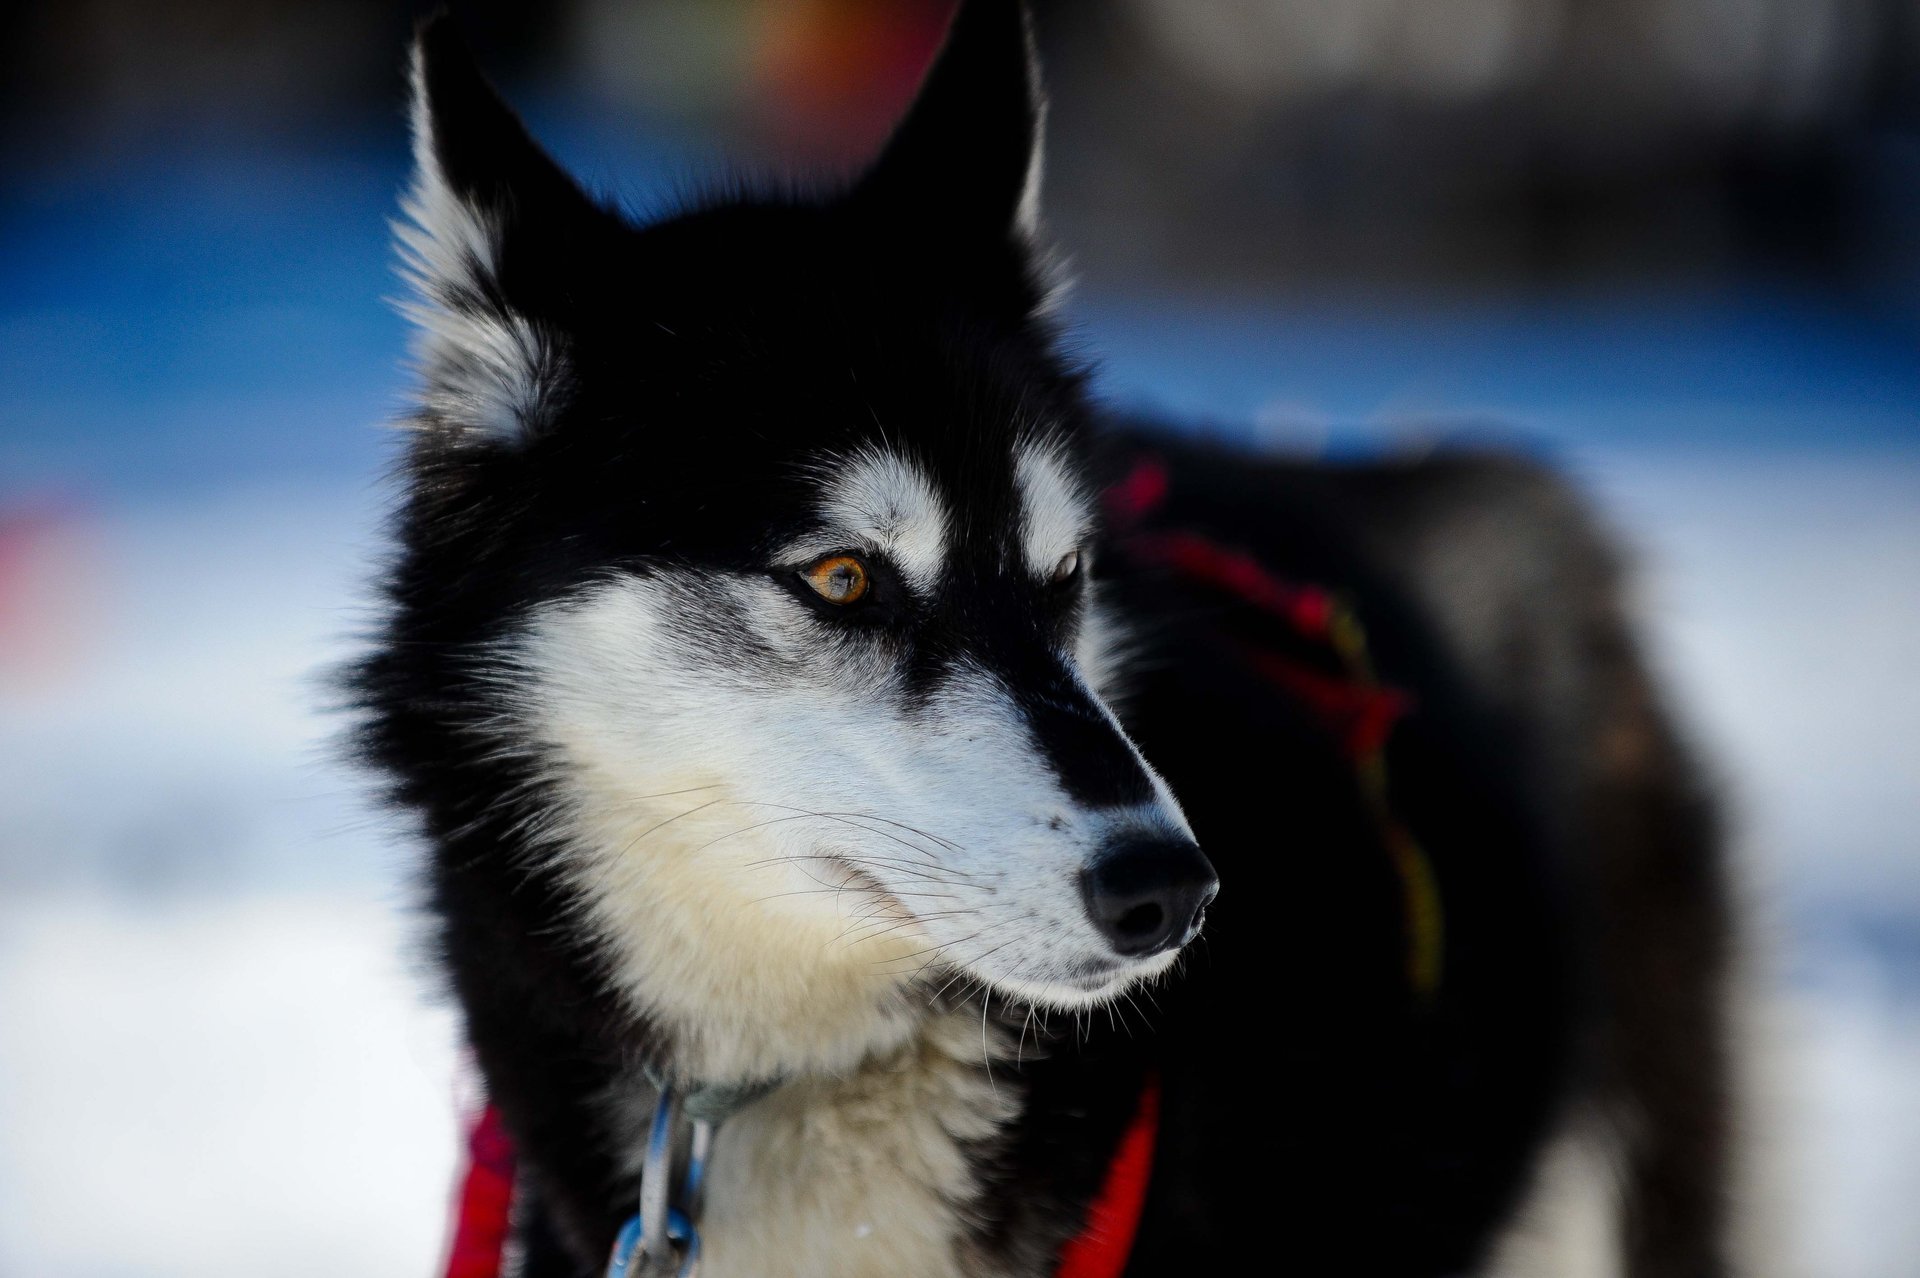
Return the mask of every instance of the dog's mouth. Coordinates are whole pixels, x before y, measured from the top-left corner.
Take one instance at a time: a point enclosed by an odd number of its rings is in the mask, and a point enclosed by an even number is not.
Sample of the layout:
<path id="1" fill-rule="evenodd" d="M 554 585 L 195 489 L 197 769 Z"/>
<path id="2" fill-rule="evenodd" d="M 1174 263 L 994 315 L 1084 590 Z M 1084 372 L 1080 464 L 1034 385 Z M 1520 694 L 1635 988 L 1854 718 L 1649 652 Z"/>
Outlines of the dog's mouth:
<path id="1" fill-rule="evenodd" d="M 1142 980 L 1150 980 L 1165 971 L 1175 959 L 1173 953 L 1147 960 L 1103 959 L 1086 960 L 1063 977 L 1059 983 L 1077 993 L 1097 1002 L 1117 997 L 1124 990 Z"/>
<path id="2" fill-rule="evenodd" d="M 1096 993 L 1130 977 L 1129 965 L 1119 960 L 1097 959 L 1084 961 L 1076 969 L 1066 975 L 1062 983 L 1090 994 Z"/>

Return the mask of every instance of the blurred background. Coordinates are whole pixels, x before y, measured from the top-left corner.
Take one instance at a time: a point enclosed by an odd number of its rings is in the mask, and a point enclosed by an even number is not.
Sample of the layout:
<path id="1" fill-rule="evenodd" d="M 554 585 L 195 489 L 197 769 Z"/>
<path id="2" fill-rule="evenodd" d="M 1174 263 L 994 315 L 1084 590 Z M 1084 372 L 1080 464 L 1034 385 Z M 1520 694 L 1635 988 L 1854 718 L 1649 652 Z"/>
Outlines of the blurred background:
<path id="1" fill-rule="evenodd" d="M 1068 308 L 1113 403 L 1186 416 L 1198 429 L 1336 456 L 1470 438 L 1535 451 L 1572 471 L 1636 551 L 1657 657 L 1730 796 L 1755 937 L 1756 1181 L 1766 1272 L 1846 1278 L 1920 1273 L 1920 464 L 1920 1 L 1904 0 L 1038 0 L 1051 86 L 1049 221 L 1080 282 Z M 212 0 L 14 0 L 0 24 L 0 1276 L 430 1274 L 438 1257 L 457 1153 L 457 1044 L 411 944 L 407 849 L 330 756 L 321 668 L 352 650 L 393 441 L 384 427 L 406 392 L 387 223 L 405 175 L 402 51 L 414 14 L 407 4 Z M 480 56 L 564 163 L 643 214 L 733 167 L 840 172 L 880 139 L 941 35 L 940 0 L 569 0 L 460 6 Z"/>

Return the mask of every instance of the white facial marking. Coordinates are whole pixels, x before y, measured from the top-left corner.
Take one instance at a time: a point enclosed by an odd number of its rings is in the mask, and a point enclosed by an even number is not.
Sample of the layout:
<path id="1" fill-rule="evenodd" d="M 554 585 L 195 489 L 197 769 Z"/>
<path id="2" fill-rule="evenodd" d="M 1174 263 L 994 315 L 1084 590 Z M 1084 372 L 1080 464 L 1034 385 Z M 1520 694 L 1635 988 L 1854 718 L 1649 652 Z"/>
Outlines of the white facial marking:
<path id="1" fill-rule="evenodd" d="M 847 548 L 866 548 L 888 556 L 916 592 L 929 593 L 938 581 L 945 558 L 950 525 L 946 509 L 925 474 L 910 460 L 888 451 L 870 448 L 822 468 L 823 495 L 819 511 L 828 528 L 783 549 L 783 558 L 796 563 Z"/>
<path id="2" fill-rule="evenodd" d="M 1029 443 L 1020 450 L 1016 462 L 1016 479 L 1021 499 L 1023 547 L 1027 569 L 1043 581 L 1050 578 L 1063 556 L 1085 545 L 1093 527 L 1093 503 L 1075 477 L 1060 446 L 1050 443 Z"/>
<path id="3" fill-rule="evenodd" d="M 519 635 L 494 648 L 487 671 L 510 707 L 499 723 L 499 747 L 529 753 L 555 796 L 548 825 L 529 833 L 580 890 L 585 925 L 603 948 L 616 988 L 665 1035 L 678 1069 L 712 1080 L 786 1078 L 787 1084 L 736 1114 L 722 1130 L 707 1194 L 704 1267 L 720 1278 L 780 1272 L 954 1278 L 974 1273 L 963 1224 L 981 1192 L 968 1147 L 990 1141 L 1019 1110 L 1019 1088 L 989 1072 L 1011 1046 L 974 1011 L 954 1012 L 938 993 L 959 977 L 999 997 L 1070 1009 L 1094 1006 L 1168 970 L 1176 955 L 1119 959 L 1086 916 L 1078 881 L 1088 862 L 1131 831 L 1187 831 L 1176 802 L 1142 760 L 1156 797 L 1127 809 L 1083 809 L 1062 791 L 1009 690 L 987 669 L 961 668 L 919 700 L 906 698 L 887 646 L 828 623 L 766 576 L 674 569 L 614 577 L 534 612 Z M 947 516 L 914 469 L 875 455 L 843 470 L 830 502 L 838 535 L 875 545 L 924 582 L 937 584 Z M 627 1096 L 609 1099 L 631 1130 L 624 1146 L 641 1149 L 639 1110 Z"/>
<path id="4" fill-rule="evenodd" d="M 1177 805 L 1154 777 L 1158 799 L 1142 811 L 1082 808 L 1062 790 L 1008 690 L 988 671 L 960 669 L 918 702 L 905 697 L 885 646 L 827 623 L 768 578 L 676 570 L 615 578 L 535 612 L 522 636 L 499 647 L 492 676 L 515 709 L 501 725 L 502 746 L 529 741 L 557 796 L 553 825 L 540 840 L 581 888 L 591 926 L 608 948 L 617 980 L 636 1007 L 662 1023 L 688 1067 L 719 1079 L 847 1068 L 910 1037 L 927 1004 L 913 982 L 934 971 L 962 971 L 986 984 L 1050 1006 L 1089 1006 L 1165 969 L 1174 956 L 1119 960 L 1086 915 L 1078 876 L 1124 826 L 1185 830 Z"/>
<path id="5" fill-rule="evenodd" d="M 423 404 L 443 424 L 455 425 L 505 443 L 516 440 L 551 417 L 567 368 L 560 345 L 525 317 L 506 310 L 479 311 L 452 300 L 484 296 L 496 271 L 499 231 L 493 214 L 466 201 L 448 182 L 436 155 L 421 49 L 413 52 L 411 117 L 414 176 L 401 205 L 405 220 L 393 224 L 403 275 L 415 296 L 399 308 L 415 326 L 414 356 L 424 378 Z"/>

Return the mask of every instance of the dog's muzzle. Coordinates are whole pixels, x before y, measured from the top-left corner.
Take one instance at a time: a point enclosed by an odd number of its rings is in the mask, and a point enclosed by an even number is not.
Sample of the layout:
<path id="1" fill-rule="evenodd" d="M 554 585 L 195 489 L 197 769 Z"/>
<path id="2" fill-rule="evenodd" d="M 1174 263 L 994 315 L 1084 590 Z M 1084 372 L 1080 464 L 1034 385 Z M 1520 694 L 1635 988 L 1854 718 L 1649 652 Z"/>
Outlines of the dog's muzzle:
<path id="1" fill-rule="evenodd" d="M 1116 842 L 1081 873 L 1081 890 L 1089 917 L 1118 955 L 1139 959 L 1183 946 L 1199 934 L 1207 906 L 1217 893 L 1218 883 L 1212 865 L 1192 840 L 1179 837 L 1132 835 Z"/>

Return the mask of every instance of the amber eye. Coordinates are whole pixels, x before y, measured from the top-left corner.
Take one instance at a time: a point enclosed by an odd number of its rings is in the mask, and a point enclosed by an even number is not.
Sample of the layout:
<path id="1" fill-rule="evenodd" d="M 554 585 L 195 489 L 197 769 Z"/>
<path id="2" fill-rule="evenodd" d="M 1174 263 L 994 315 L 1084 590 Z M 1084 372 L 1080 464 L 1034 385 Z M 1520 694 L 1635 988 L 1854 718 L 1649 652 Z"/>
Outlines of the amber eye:
<path id="1" fill-rule="evenodd" d="M 854 603 L 868 592 L 870 580 L 867 570 L 861 561 L 851 556 L 837 555 L 824 558 L 803 571 L 801 575 L 810 587 L 822 598 L 832 603 L 842 605 Z"/>
<path id="2" fill-rule="evenodd" d="M 1079 548 L 1066 553 L 1058 562 L 1054 568 L 1050 579 L 1053 584 L 1064 584 L 1073 580 L 1081 571 L 1083 555 Z"/>

